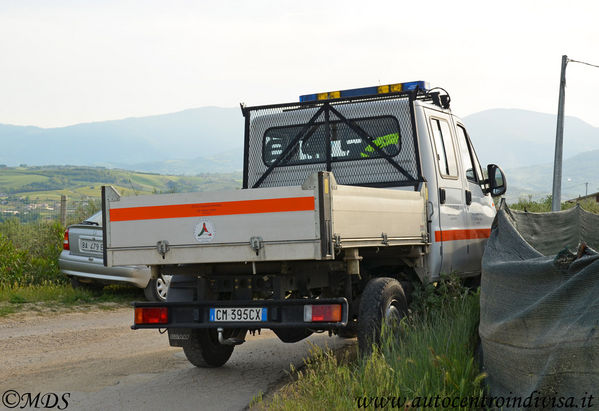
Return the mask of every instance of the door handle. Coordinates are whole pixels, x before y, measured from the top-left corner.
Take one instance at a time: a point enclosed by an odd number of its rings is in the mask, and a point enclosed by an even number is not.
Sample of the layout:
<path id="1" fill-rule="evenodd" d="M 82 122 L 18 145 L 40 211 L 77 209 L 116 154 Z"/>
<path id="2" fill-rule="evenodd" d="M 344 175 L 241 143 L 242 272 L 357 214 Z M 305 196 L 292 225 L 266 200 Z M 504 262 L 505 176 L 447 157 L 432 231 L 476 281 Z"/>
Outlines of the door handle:
<path id="1" fill-rule="evenodd" d="M 446 192 L 444 188 L 440 188 L 439 191 L 439 202 L 440 204 L 444 204 L 446 200 Z"/>
<path id="2" fill-rule="evenodd" d="M 465 193 L 466 205 L 470 205 L 472 202 L 472 192 L 469 190 L 465 190 Z"/>

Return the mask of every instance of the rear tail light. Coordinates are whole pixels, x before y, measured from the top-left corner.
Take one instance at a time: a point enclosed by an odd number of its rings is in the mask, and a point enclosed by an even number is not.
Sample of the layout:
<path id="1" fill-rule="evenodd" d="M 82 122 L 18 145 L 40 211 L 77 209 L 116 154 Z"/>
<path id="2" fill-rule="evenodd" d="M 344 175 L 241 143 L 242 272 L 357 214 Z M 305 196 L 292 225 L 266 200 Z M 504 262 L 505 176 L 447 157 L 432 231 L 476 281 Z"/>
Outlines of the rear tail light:
<path id="1" fill-rule="evenodd" d="M 66 229 L 64 234 L 63 247 L 64 250 L 70 250 L 69 239 L 69 231 L 70 230 Z"/>
<path id="2" fill-rule="evenodd" d="M 167 307 L 136 307 L 135 310 L 135 320 L 134 318 L 135 325 L 152 324 L 168 324 L 168 311 Z"/>
<path id="3" fill-rule="evenodd" d="M 328 305 L 304 305 L 304 322 L 342 322 L 342 304 L 330 304 Z"/>

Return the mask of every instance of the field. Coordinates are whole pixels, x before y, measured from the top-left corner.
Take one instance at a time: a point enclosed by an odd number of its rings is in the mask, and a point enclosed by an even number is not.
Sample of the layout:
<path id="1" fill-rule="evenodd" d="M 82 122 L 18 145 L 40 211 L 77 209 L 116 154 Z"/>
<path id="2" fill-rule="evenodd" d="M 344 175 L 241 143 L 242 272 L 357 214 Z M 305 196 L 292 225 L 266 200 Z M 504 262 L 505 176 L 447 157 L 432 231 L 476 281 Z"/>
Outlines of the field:
<path id="1" fill-rule="evenodd" d="M 67 212 L 69 216 L 75 214 L 78 208 L 85 207 L 91 202 L 97 201 L 101 194 L 101 185 L 112 185 L 124 196 L 179 192 L 207 191 L 237 189 L 241 187 L 241 173 L 202 174 L 193 176 L 173 175 L 164 175 L 98 167 L 62 166 L 45 166 L 41 167 L 0 167 L 0 222 L 15 217 L 25 222 L 56 220 L 60 214 L 60 199 L 63 195 L 67 197 Z"/>
<path id="2" fill-rule="evenodd" d="M 112 185 L 118 188 L 123 195 L 134 195 L 167 192 L 203 191 L 241 188 L 241 173 L 205 174 L 190 176 L 175 176 L 136 172 L 125 170 L 96 167 L 64 166 L 43 166 L 41 167 L 5 167 L 0 169 L 0 196 L 7 197 L 26 197 L 32 200 L 59 200 L 61 195 L 66 195 L 75 200 L 84 199 L 90 197 L 99 197 L 101 185 Z"/>

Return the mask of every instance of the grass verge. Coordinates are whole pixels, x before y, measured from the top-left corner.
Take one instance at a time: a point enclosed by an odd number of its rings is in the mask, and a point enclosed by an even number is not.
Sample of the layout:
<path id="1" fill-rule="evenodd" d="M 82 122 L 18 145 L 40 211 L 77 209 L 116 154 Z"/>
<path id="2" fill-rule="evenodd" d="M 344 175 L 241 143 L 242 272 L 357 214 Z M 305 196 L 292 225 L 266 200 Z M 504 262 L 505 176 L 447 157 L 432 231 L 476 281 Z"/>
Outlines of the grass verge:
<path id="1" fill-rule="evenodd" d="M 447 279 L 436 287 L 430 286 L 417 291 L 411 308 L 413 314 L 394 330 L 385 333 L 381 347 L 375 350 L 372 356 L 364 358 L 348 353 L 337 357 L 330 351 L 314 347 L 304 369 L 296 373 L 297 380 L 291 383 L 278 392 L 269 400 L 255 399 L 251 404 L 253 408 L 278 410 L 351 409 L 362 407 L 426 408 L 430 397 L 480 397 L 484 391 L 483 382 L 485 375 L 480 373 L 478 365 L 474 359 L 479 315 L 479 295 L 470 293 L 454 279 Z M 461 409 L 471 409 L 467 405 Z"/>
<path id="2" fill-rule="evenodd" d="M 107 309 L 126 306 L 133 301 L 144 300 L 143 291 L 131 287 L 117 286 L 109 286 L 100 291 L 92 291 L 84 289 L 75 289 L 68 285 L 47 284 L 43 285 L 11 286 L 0 287 L 0 317 L 23 311 L 44 311 L 67 310 L 71 308 L 82 306 L 98 306 L 98 308 Z"/>

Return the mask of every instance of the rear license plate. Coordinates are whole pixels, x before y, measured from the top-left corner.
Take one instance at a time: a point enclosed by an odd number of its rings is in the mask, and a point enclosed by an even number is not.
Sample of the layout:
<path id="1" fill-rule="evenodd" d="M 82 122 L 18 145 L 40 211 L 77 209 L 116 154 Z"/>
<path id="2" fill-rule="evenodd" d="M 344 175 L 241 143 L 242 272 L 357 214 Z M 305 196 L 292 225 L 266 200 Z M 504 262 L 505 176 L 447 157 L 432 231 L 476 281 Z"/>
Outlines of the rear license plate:
<path id="1" fill-rule="evenodd" d="M 89 240 L 79 239 L 79 250 L 82 251 L 96 252 L 100 253 L 103 252 L 103 242 L 101 241 Z"/>
<path id="2" fill-rule="evenodd" d="M 250 308 L 210 308 L 210 322 L 262 322 L 267 321 L 267 308 L 256 307 Z"/>

